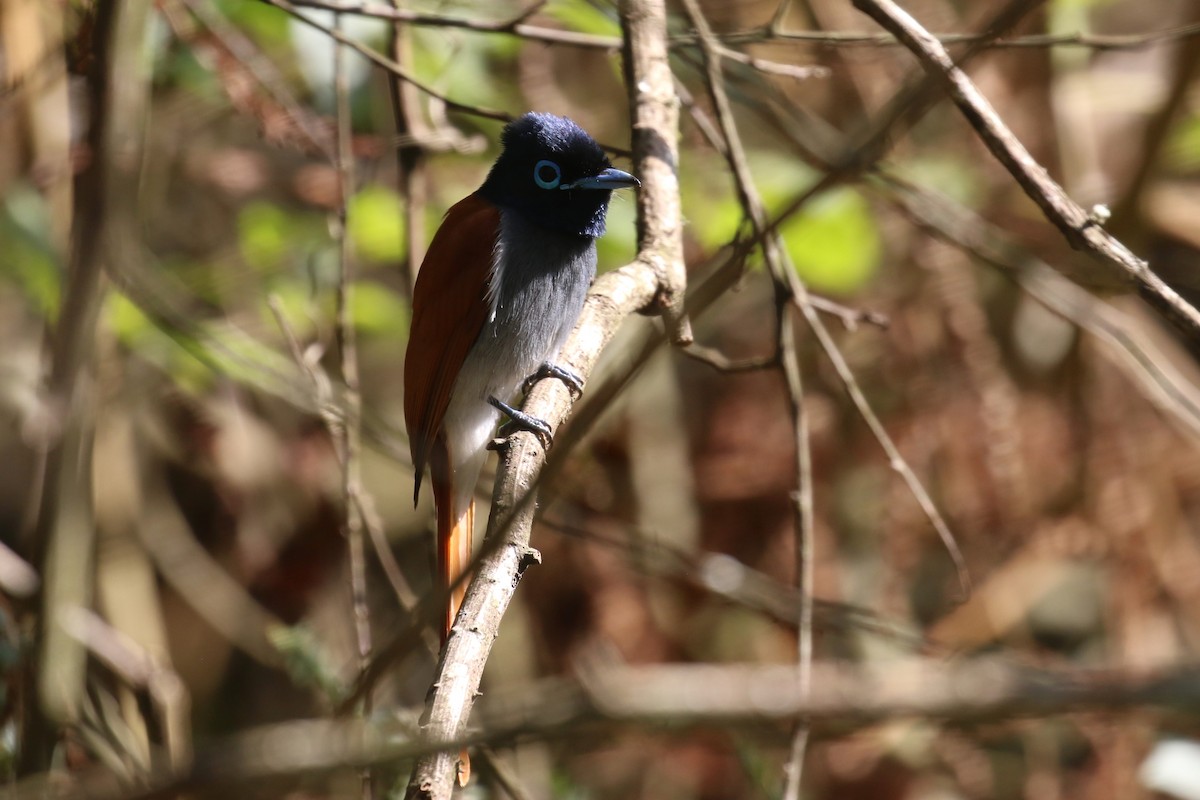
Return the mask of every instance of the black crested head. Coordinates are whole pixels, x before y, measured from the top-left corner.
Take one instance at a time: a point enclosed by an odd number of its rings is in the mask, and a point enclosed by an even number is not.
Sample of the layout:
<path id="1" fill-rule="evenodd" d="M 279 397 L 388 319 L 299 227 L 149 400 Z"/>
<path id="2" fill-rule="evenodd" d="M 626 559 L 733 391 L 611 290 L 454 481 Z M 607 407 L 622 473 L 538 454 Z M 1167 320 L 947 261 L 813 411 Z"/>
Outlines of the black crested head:
<path id="1" fill-rule="evenodd" d="M 515 210 L 532 223 L 554 231 L 594 238 L 603 235 L 608 204 L 613 189 L 639 185 L 633 176 L 613 168 L 600 146 L 582 129 L 569 119 L 545 113 L 527 113 L 505 127 L 501 140 L 503 149 L 480 190 L 484 197 L 499 206 Z"/>

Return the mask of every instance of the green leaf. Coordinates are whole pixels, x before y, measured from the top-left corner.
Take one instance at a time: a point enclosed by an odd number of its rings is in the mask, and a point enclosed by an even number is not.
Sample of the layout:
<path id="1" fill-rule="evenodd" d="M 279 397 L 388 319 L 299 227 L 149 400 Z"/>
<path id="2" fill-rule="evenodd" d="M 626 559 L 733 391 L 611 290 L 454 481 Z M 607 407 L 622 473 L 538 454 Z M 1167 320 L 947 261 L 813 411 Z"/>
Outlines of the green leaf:
<path id="1" fill-rule="evenodd" d="M 1096 8 L 1110 4 L 1115 0 L 1053 0 L 1051 7 L 1051 12 L 1060 12 L 1065 9 L 1087 9 Z"/>
<path id="2" fill-rule="evenodd" d="M 238 217 L 239 247 L 244 261 L 253 268 L 260 271 L 274 271 L 280 267 L 291 245 L 290 220 L 287 213 L 274 204 L 263 202 L 254 202 L 242 209 Z"/>
<path id="3" fill-rule="evenodd" d="M 605 235 L 597 240 L 598 266 L 599 271 L 603 272 L 618 268 L 630 262 L 636 254 L 636 203 L 631 193 L 627 191 L 614 193 L 608 212 Z"/>
<path id="4" fill-rule="evenodd" d="M 290 18 L 286 12 L 262 2 L 246 2 L 246 0 L 217 0 L 217 7 L 233 26 L 250 35 L 262 45 L 285 46 L 288 42 L 288 22 Z"/>
<path id="5" fill-rule="evenodd" d="M 374 282 L 357 282 L 351 296 L 351 311 L 356 329 L 366 334 L 407 336 L 410 315 L 408 305 L 394 292 L 382 285 Z"/>
<path id="6" fill-rule="evenodd" d="M 56 316 L 60 300 L 61 282 L 60 262 L 51 245 L 52 229 L 49 210 L 41 194 L 26 184 L 18 183 L 10 188 L 0 211 L 0 278 L 13 281 L 24 293 L 26 297 L 39 312 L 52 319 Z"/>
<path id="7" fill-rule="evenodd" d="M 1165 151 L 1165 160 L 1171 169 L 1182 171 L 1191 171 L 1200 166 L 1200 116 L 1192 116 L 1183 120 L 1174 127 L 1168 139 Z"/>
<path id="8" fill-rule="evenodd" d="M 171 335 L 152 320 L 133 302 L 120 292 L 112 291 L 105 298 L 105 318 L 120 343 L 139 358 L 157 366 L 170 376 L 177 386 L 188 392 L 199 393 L 211 387 L 213 371 L 197 356 L 198 342 L 180 331 Z"/>
<path id="9" fill-rule="evenodd" d="M 787 251 L 798 273 L 814 291 L 848 294 L 860 289 L 876 272 L 881 256 L 881 241 L 868 203 L 861 194 L 851 189 L 845 188 L 831 191 L 815 199 L 798 215 L 784 223 L 781 229 Z"/>
<path id="10" fill-rule="evenodd" d="M 548 5 L 545 10 L 546 14 L 564 24 L 570 30 L 594 35 L 621 36 L 620 25 L 615 18 L 602 12 L 597 6 L 584 0 L 557 0 Z"/>
<path id="11" fill-rule="evenodd" d="M 398 194 L 383 186 L 369 186 L 350 199 L 348 210 L 348 232 L 357 254 L 368 261 L 389 263 L 400 262 L 405 258 L 407 245 L 403 221 L 403 204 Z"/>
<path id="12" fill-rule="evenodd" d="M 316 320 L 332 317 L 333 305 L 332 299 L 323 307 L 318 302 L 312 291 L 311 287 L 296 281 L 279 281 L 261 301 L 261 323 L 270 330 L 278 331 L 278 323 L 268 304 L 272 297 L 277 301 L 288 328 L 298 340 L 304 341 L 312 338 L 317 327 Z"/>
<path id="13" fill-rule="evenodd" d="M 117 292 L 111 292 L 106 300 L 107 321 L 119 341 L 128 346 L 132 347 L 154 327 L 142 311 L 124 295 Z"/>
<path id="14" fill-rule="evenodd" d="M 516 37 L 494 36 L 464 40 L 459 34 L 443 29 L 415 28 L 412 35 L 414 72 L 428 77 L 446 94 L 461 102 L 503 107 L 516 98 L 510 65 L 521 47 L 521 40 Z"/>

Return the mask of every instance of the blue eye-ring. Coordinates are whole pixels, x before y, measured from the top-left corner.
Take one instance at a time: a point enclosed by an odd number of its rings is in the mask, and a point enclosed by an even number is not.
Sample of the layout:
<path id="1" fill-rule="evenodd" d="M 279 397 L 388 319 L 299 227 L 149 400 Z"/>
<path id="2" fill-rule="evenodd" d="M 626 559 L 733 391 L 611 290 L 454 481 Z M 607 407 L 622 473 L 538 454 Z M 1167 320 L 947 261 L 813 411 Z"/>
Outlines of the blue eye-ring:
<path id="1" fill-rule="evenodd" d="M 552 161 L 548 160 L 541 160 L 535 165 L 534 172 L 534 180 L 537 185 L 544 189 L 553 189 L 559 186 L 561 179 L 561 171 L 558 165 Z M 552 173 L 552 176 L 548 178 L 544 176 L 547 173 Z"/>

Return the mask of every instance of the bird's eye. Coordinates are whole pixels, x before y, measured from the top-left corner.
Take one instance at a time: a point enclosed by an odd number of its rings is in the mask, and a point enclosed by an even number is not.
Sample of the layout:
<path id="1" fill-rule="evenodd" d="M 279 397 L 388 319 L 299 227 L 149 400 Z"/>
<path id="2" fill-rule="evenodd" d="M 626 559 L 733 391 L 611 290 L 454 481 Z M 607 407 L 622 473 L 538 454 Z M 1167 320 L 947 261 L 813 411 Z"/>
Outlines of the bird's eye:
<path id="1" fill-rule="evenodd" d="M 553 189 L 559 186 L 561 179 L 561 170 L 557 164 L 548 160 L 541 160 L 535 165 L 534 174 L 534 180 L 537 185 L 544 189 Z"/>

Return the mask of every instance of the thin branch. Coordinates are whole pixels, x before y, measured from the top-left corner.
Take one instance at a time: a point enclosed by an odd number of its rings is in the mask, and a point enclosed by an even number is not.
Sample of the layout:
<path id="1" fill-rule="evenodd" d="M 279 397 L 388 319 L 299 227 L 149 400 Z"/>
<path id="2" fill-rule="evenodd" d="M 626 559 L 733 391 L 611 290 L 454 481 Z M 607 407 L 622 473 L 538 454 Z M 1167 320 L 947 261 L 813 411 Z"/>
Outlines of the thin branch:
<path id="1" fill-rule="evenodd" d="M 856 331 L 861 322 L 885 330 L 890 326 L 890 321 L 887 315 L 873 310 L 853 308 L 821 296 L 809 293 L 809 301 L 817 310 L 838 318 L 842 323 L 846 330 L 851 332 Z"/>
<path id="2" fill-rule="evenodd" d="M 351 240 L 347 229 L 349 201 L 355 189 L 355 172 L 351 144 L 350 102 L 346 63 L 348 54 L 342 45 L 333 49 L 336 116 L 336 164 L 340 188 L 334 237 L 338 250 L 338 281 L 336 295 L 335 337 L 343 387 L 342 405 L 344 416 L 336 446 L 341 455 L 343 515 L 340 528 L 348 546 L 349 580 L 352 611 L 359 662 L 359 675 L 365 672 L 371 662 L 373 647 L 367 592 L 363 522 L 358 499 L 364 492 L 360 475 L 361 427 L 361 397 L 359 383 L 357 344 L 353 306 L 355 263 Z M 361 796 L 366 800 L 374 796 L 371 772 L 365 768 L 361 773 Z M 371 711 L 371 694 L 363 698 L 362 714 L 369 715 Z M 335 15 L 334 30 L 341 33 L 342 15 Z"/>
<path id="3" fill-rule="evenodd" d="M 716 349 L 696 344 L 678 350 L 683 355 L 706 365 L 720 372 L 727 373 L 734 373 L 754 371 L 777 367 L 780 362 L 780 356 L 777 352 L 769 355 L 736 360 L 731 359 Z"/>
<path id="4" fill-rule="evenodd" d="M 782 358 L 781 362 L 788 388 L 789 404 L 795 440 L 797 487 L 793 495 L 793 524 L 797 532 L 795 546 L 795 578 L 800 594 L 799 617 L 797 623 L 797 679 L 801 698 L 807 699 L 811 692 L 813 649 L 815 555 L 814 534 L 815 523 L 811 444 L 807 407 L 803 399 L 802 375 L 796 348 L 796 333 L 792 315 L 783 303 L 786 299 L 781 292 L 776 301 L 780 304 L 779 319 L 779 340 Z M 788 762 L 785 771 L 784 800 L 800 800 L 803 766 L 811 731 L 808 721 L 801 719 L 794 726 Z"/>
<path id="5" fill-rule="evenodd" d="M 1148 397 L 1194 435 L 1200 438 L 1200 395 L 1195 387 L 1177 371 L 1126 315 L 1078 286 L 1037 258 L 1015 246 L 1001 230 L 973 212 L 950 202 L 945 198 L 906 182 L 886 170 L 880 170 L 876 187 L 882 197 L 894 205 L 916 225 L 1016 280 L 1037 301 L 1107 344 L 1106 352 L 1113 353 Z"/>
<path id="6" fill-rule="evenodd" d="M 410 302 L 418 268 L 424 256 L 424 209 L 426 197 L 426 166 L 425 151 L 421 143 L 429 137 L 415 87 L 389 71 L 388 76 L 389 92 L 397 138 L 396 150 L 398 186 L 405 204 L 404 225 L 407 247 L 407 257 L 401 265 L 403 294 Z M 390 42 L 390 56 L 398 64 L 408 66 L 410 58 L 410 44 L 407 39 L 407 28 L 396 20 L 392 26 Z M 399 10 L 401 0 L 393 0 L 394 6 Z"/>
<path id="7" fill-rule="evenodd" d="M 796 582 L 800 593 L 800 609 L 797 625 L 797 677 L 801 697 L 806 698 L 811 688 L 811 669 L 813 650 L 813 560 L 814 498 L 809 423 L 803 396 L 803 382 L 796 346 L 794 319 L 789 307 L 796 290 L 784 274 L 790 272 L 780 235 L 776 232 L 764 238 L 763 246 L 774 289 L 776 318 L 778 365 L 782 370 L 788 390 L 788 400 L 795 440 L 796 474 L 797 487 L 792 498 Z M 765 209 L 753 179 L 725 88 L 720 55 L 711 30 L 697 0 L 683 0 L 685 11 L 700 40 L 708 91 L 714 103 L 723 140 L 725 156 L 734 175 L 740 200 L 757 236 L 763 236 L 766 219 Z M 800 719 L 794 727 L 785 776 L 784 797 L 788 800 L 799 800 L 805 756 L 810 734 L 809 724 Z M 778 22 L 786 6 L 784 2 L 777 17 Z"/>
<path id="8" fill-rule="evenodd" d="M 800 65 L 784 63 L 749 55 L 727 47 L 717 46 L 715 51 L 721 58 L 739 63 L 766 74 L 781 76 L 797 80 L 805 80 L 831 77 L 832 71 L 827 67 L 816 65 Z"/>
<path id="9" fill-rule="evenodd" d="M 638 667 L 617 666 L 591 672 L 579 682 L 553 678 L 513 691 L 480 708 L 480 731 L 453 740 L 413 739 L 406 721 L 308 719 L 268 725 L 238 733 L 202 749 L 189 769 L 158 769 L 135 789 L 104 772 L 83 773 L 69 784 L 38 775 L 9 788 L 12 800 L 161 800 L 210 788 L 245 791 L 257 786 L 277 787 L 350 767 L 390 763 L 473 744 L 503 744 L 532 739 L 559 739 L 575 731 L 595 731 L 597 726 L 668 726 L 671 731 L 694 727 L 777 731 L 780 724 L 808 719 L 817 735 L 843 734 L 888 720 L 924 718 L 962 725 L 994 723 L 1032 715 L 1047 716 L 1080 712 L 1193 713 L 1200 707 L 1200 666 L 1186 665 L 1167 670 L 1136 668 L 1100 669 L 1036 669 L 989 658 L 951 662 L 909 659 L 868 666 L 831 661 L 813 665 L 813 691 L 804 698 L 798 690 L 797 669 L 784 665 L 681 665 Z"/>
<path id="10" fill-rule="evenodd" d="M 615 51 L 622 47 L 620 38 L 579 33 L 525 24 L 524 21 L 537 12 L 545 3 L 536 3 L 510 20 L 488 22 L 466 18 L 419 12 L 389 6 L 376 2 L 359 2 L 355 0 L 299 0 L 293 4 L 298 7 L 315 8 L 389 20 L 420 26 L 429 26 L 458 29 L 481 33 L 507 34 L 545 43 Z"/>
<path id="11" fill-rule="evenodd" d="M 858 412 L 886 454 L 890 468 L 900 476 L 937 533 L 954 564 L 959 582 L 960 596 L 964 599 L 970 594 L 971 581 L 965 560 L 946 521 L 918 477 L 907 462 L 866 398 L 853 372 L 825 326 L 811 305 L 802 301 L 798 293 L 796 301 L 833 366 Z M 796 283 L 796 288 L 803 289 Z"/>
<path id="12" fill-rule="evenodd" d="M 40 592 L 29 599 L 25 614 L 38 614 L 34 620 L 36 657 L 22 658 L 23 709 L 17 774 L 26 774 L 48 768 L 58 725 L 78 716 L 84 700 L 87 662 L 86 650 L 57 624 L 57 613 L 66 606 L 86 607 L 91 601 L 95 539 L 92 500 L 92 452 L 95 425 L 84 401 L 92 383 L 89 365 L 93 357 L 97 320 L 106 289 L 104 270 L 111 207 L 111 158 L 124 129 L 119 113 L 140 114 L 145 84 L 134 75 L 123 94 L 117 88 L 121 46 L 140 33 L 139 21 L 145 21 L 145 4 L 101 0 L 96 6 L 92 36 L 92 60 L 87 80 L 87 100 L 90 111 L 85 141 L 93 157 L 75 179 L 69 255 L 57 325 L 49 339 L 49 374 L 43 390 L 41 418 L 29 427 L 36 458 L 36 474 L 28 497 L 22 547 L 36 573 L 46 577 Z"/>
<path id="13" fill-rule="evenodd" d="M 151 703 L 173 767 L 177 769 L 187 768 L 192 756 L 190 746 L 190 698 L 184 681 L 170 665 L 153 656 L 134 640 L 110 625 L 96 613 L 88 609 L 76 607 L 63 610 L 59 622 L 67 633 L 87 648 L 92 657 L 104 665 L 131 689 L 145 693 Z"/>
<path id="14" fill-rule="evenodd" d="M 678 152 L 679 108 L 674 89 L 674 78 L 670 68 L 667 44 L 667 12 L 661 0 L 632 0 L 621 3 L 622 29 L 625 40 L 624 70 L 632 112 L 632 144 L 635 170 L 648 187 L 637 194 L 638 262 L 651 267 L 658 276 L 658 292 L 653 306 L 662 314 L 669 338 L 676 345 L 691 344 L 693 336 L 684 305 L 687 280 L 683 251 L 681 200 L 677 170 Z"/>
<path id="15" fill-rule="evenodd" d="M 983 142 L 1073 247 L 1085 251 L 1099 263 L 1137 286 L 1140 293 L 1190 340 L 1200 340 L 1200 312 L 1151 271 L 1147 263 L 1136 256 L 1104 229 L 1053 180 L 1016 138 L 966 74 L 955 64 L 943 46 L 914 19 L 890 0 L 853 0 L 855 7 L 874 19 L 900 39 L 917 57 L 927 72 L 942 83 Z"/>
<path id="16" fill-rule="evenodd" d="M 460 29 L 478 33 L 510 35 L 549 44 L 615 51 L 621 47 L 620 37 L 587 34 L 509 21 L 487 21 L 393 8 L 379 2 L 362 2 L 358 0 L 301 0 L 293 5 L 403 22 L 413 25 Z M 1028 48 L 1079 47 L 1104 51 L 1137 49 L 1163 42 L 1177 41 L 1200 36 L 1200 24 L 1187 24 L 1160 30 L 1126 34 L 1098 34 L 1078 32 L 1058 34 L 1038 34 L 996 39 L 985 34 L 948 32 L 933 34 L 943 43 L 949 45 L 987 43 L 989 48 Z M 772 24 L 766 28 L 724 32 L 714 35 L 723 45 L 780 42 L 794 42 L 827 47 L 895 47 L 903 44 L 888 33 L 809 31 L 786 31 Z M 695 45 L 698 39 L 694 35 L 683 33 L 670 36 L 669 43 L 672 48 Z M 530 16 L 524 12 L 515 19 L 523 20 Z"/>
<path id="17" fill-rule="evenodd" d="M 271 60 L 264 56 L 253 40 L 232 24 L 210 0 L 172 0 L 165 5 L 165 17 L 172 26 L 176 35 L 185 40 L 191 38 L 183 28 L 185 23 L 172 11 L 177 2 L 182 4 L 224 50 L 264 89 L 286 114 L 288 119 L 313 147 L 332 162 L 336 159 L 335 147 L 328 130 L 320 124 L 321 120 L 300 104 Z M 212 68 L 219 73 L 220 65 L 214 64 Z"/>
<path id="18" fill-rule="evenodd" d="M 789 628 L 796 628 L 800 620 L 802 602 L 799 589 L 776 580 L 723 553 L 690 551 L 648 536 L 634 537 L 608 535 L 571 525 L 551 517 L 542 516 L 539 525 L 564 535 L 621 551 L 630 566 L 646 575 L 673 580 L 759 614 Z M 913 628 L 897 620 L 880 617 L 871 610 L 849 604 L 814 598 L 814 623 L 828 630 L 859 631 L 875 635 L 902 646 L 909 651 L 932 655 L 941 651 L 940 647 Z"/>
<path id="19" fill-rule="evenodd" d="M 985 43 L 989 49 L 1026 48 L 1079 47 L 1101 51 L 1139 49 L 1155 44 L 1200 37 L 1200 24 L 1186 24 L 1161 30 L 1127 34 L 1095 34 L 1079 32 L 1056 34 L 1036 34 L 997 39 L 984 33 L 965 33 L 945 32 L 932 34 L 944 45 L 973 45 Z M 739 44 L 781 42 L 794 42 L 824 47 L 889 47 L 902 46 L 903 42 L 887 33 L 820 31 L 791 31 L 760 29 L 722 33 L 717 36 L 723 44 Z M 695 37 L 685 34 L 672 37 L 672 47 L 694 43 Z"/>
<path id="20" fill-rule="evenodd" d="M 459 112 L 502 121 L 511 121 L 512 117 L 505 112 L 455 101 L 444 94 L 418 80 L 407 70 L 393 60 L 343 34 L 340 30 L 324 25 L 304 14 L 302 10 L 288 0 L 261 0 L 280 9 L 313 28 L 324 33 L 339 43 L 355 51 L 376 65 L 386 70 L 412 85 L 424 93 L 443 102 L 449 107 Z"/>

